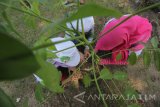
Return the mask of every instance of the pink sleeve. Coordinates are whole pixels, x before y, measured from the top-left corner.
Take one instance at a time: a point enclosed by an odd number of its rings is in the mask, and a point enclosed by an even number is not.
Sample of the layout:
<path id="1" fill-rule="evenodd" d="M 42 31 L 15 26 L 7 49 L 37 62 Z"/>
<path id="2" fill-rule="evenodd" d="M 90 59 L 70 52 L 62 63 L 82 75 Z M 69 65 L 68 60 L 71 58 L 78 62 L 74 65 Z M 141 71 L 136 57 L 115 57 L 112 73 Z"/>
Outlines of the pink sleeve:
<path id="1" fill-rule="evenodd" d="M 127 34 L 123 29 L 116 29 L 112 31 L 105 35 L 97 41 L 96 45 L 95 50 L 111 50 L 120 46 L 124 45 L 126 42 L 127 37 L 128 39 Z M 102 31 L 107 31 L 105 29 Z"/>

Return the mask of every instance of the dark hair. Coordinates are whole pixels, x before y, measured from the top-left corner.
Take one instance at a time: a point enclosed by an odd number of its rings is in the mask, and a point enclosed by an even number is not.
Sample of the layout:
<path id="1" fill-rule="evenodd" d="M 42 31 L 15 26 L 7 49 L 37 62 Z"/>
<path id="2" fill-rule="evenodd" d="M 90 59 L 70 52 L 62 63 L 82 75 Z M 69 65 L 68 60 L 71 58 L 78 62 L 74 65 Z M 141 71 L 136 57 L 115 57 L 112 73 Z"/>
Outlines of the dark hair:
<path id="1" fill-rule="evenodd" d="M 102 58 L 111 58 L 112 56 L 112 51 L 110 49 L 109 51 L 103 50 L 98 50 L 97 54 L 100 58 L 104 59 Z"/>

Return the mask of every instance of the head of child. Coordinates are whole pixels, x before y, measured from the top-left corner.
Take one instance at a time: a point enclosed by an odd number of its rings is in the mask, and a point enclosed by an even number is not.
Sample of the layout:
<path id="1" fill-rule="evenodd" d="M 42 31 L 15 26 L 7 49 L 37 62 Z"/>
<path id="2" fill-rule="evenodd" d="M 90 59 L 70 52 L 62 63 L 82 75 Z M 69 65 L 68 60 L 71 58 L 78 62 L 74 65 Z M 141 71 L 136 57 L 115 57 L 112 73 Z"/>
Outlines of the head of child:
<path id="1" fill-rule="evenodd" d="M 88 16 L 90 17 L 86 17 L 82 18 L 82 22 L 81 21 L 80 19 L 74 20 L 71 22 L 67 22 L 66 24 L 67 28 L 72 30 L 76 30 L 80 32 L 82 32 L 84 29 L 84 32 L 89 32 L 94 26 L 94 20 L 93 16 Z M 82 23 L 83 21 L 83 29 L 82 27 Z"/>
<path id="2" fill-rule="evenodd" d="M 53 59 L 56 61 L 64 64 L 69 67 L 76 67 L 81 61 L 81 57 L 83 57 L 79 52 L 77 48 L 76 48 L 74 43 L 71 41 L 67 41 L 63 42 L 55 44 L 56 52 L 57 52 L 56 54 L 57 58 Z M 51 40 L 52 42 L 56 42 L 65 40 L 65 38 L 59 37 L 55 37 L 57 38 L 52 38 Z"/>

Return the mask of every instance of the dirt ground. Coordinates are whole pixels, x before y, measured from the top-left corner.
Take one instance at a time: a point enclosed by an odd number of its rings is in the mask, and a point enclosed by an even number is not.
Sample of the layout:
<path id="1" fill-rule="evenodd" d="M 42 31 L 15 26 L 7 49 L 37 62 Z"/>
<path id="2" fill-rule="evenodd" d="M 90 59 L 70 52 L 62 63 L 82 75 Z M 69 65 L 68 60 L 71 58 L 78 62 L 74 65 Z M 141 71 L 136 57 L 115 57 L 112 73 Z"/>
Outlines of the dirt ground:
<path id="1" fill-rule="evenodd" d="M 0 82 L 0 86 L 13 100 L 17 107 L 26 107 L 23 103 L 27 102 L 29 107 L 103 107 L 103 103 L 99 99 L 99 95 L 95 84 L 93 82 L 89 88 L 85 88 L 81 81 L 79 89 L 77 89 L 72 86 L 67 87 L 65 88 L 65 92 L 62 94 L 56 94 L 49 91 L 45 89 L 43 89 L 43 93 L 45 97 L 45 100 L 41 103 L 36 100 L 35 95 L 35 90 L 36 84 L 35 80 L 33 76 L 31 76 L 20 80 L 10 81 Z M 137 64 L 133 66 L 129 65 L 124 67 L 118 66 L 108 66 L 109 69 L 113 72 L 119 71 L 123 71 L 128 73 L 129 78 L 127 82 L 129 81 L 134 89 L 141 95 L 143 96 L 143 104 L 142 102 L 140 103 L 142 107 L 160 107 L 160 84 L 159 86 L 160 80 L 160 72 L 157 71 L 154 65 L 155 64 L 151 64 L 147 70 L 143 65 L 142 59 L 140 59 L 137 63 Z M 121 92 L 122 94 L 123 88 L 123 83 L 115 81 L 98 81 L 101 89 L 104 94 L 117 94 L 117 92 Z M 127 101 L 121 101 L 113 100 L 109 99 L 111 100 L 107 100 L 109 107 L 127 107 Z M 100 31 L 100 30 L 104 24 L 107 18 L 100 18 L 96 17 L 96 24 L 98 24 L 94 26 L 98 27 L 95 30 L 96 33 Z M 158 16 L 158 15 L 151 11 L 141 14 L 145 17 L 149 18 L 151 21 L 155 19 L 153 18 Z M 30 41 L 34 42 L 30 37 L 28 41 L 26 42 Z M 119 87 L 118 89 L 116 88 Z M 151 98 L 148 97 L 150 96 Z"/>
<path id="2" fill-rule="evenodd" d="M 80 81 L 80 85 L 79 89 L 74 88 L 76 87 L 70 86 L 65 88 L 65 92 L 62 94 L 55 94 L 45 89 L 43 91 L 44 97 L 45 95 L 45 100 L 41 103 L 38 102 L 35 97 L 35 89 L 36 83 L 33 76 L 32 76 L 25 78 L 25 79 L 7 82 L 4 82 L 0 83 L 0 85 L 8 95 L 10 95 L 17 107 L 26 107 L 24 106 L 23 106 L 26 100 L 28 103 L 29 107 L 103 107 L 103 103 L 99 100 L 99 95 L 95 84 L 93 82 L 92 85 L 88 88 L 84 88 L 83 84 Z M 137 90 L 139 94 L 143 96 L 144 104 L 143 102 L 142 107 L 159 107 L 160 105 L 160 92 L 159 94 L 160 87 L 159 82 L 160 84 L 160 75 L 152 64 L 149 68 L 150 69 L 145 69 L 143 66 L 142 61 L 138 61 L 136 65 L 132 66 L 123 67 L 111 66 L 108 68 L 113 72 L 115 72 L 120 70 L 128 73 L 129 77 L 129 80 L 135 90 Z M 114 83 L 110 81 L 103 82 L 105 81 L 99 81 L 99 84 L 101 89 L 103 93 L 108 95 L 117 94 L 119 90 L 122 94 L 123 93 L 121 88 L 123 88 L 123 86 L 121 82 L 114 82 Z M 127 107 L 127 105 L 124 105 L 125 99 L 123 103 L 119 101 L 113 100 L 109 99 L 111 100 L 107 100 L 109 107 Z M 113 93 L 111 93 L 109 89 L 111 89 Z M 108 88 L 106 84 L 108 84 L 109 88 Z M 74 98 L 77 96 L 78 99 Z"/>

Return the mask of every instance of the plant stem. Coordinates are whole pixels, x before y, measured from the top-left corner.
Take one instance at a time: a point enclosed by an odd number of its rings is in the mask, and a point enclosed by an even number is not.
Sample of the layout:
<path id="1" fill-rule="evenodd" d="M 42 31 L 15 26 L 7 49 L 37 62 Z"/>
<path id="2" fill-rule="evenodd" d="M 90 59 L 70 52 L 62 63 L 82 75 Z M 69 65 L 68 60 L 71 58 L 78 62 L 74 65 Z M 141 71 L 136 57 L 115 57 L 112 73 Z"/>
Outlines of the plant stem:
<path id="1" fill-rule="evenodd" d="M 88 60 L 91 56 L 91 55 L 83 61 L 78 67 L 77 70 L 80 70 L 80 67 L 84 65 Z"/>
<path id="2" fill-rule="evenodd" d="M 92 48 L 91 43 L 89 43 L 87 39 L 85 37 L 84 27 L 83 23 L 83 19 L 81 18 L 82 31 L 83 39 L 86 44 L 87 45 L 88 45 L 92 52 L 93 50 L 94 52 L 93 46 Z"/>
<path id="3" fill-rule="evenodd" d="M 47 44 L 45 44 L 32 48 L 32 51 L 34 51 L 44 48 L 51 46 L 57 43 L 60 43 L 66 41 L 71 40 L 74 38 L 71 38 L 61 41 L 51 43 Z M 21 57 L 22 55 L 22 58 L 25 54 L 25 56 L 31 54 L 27 52 L 22 52 L 20 53 L 15 54 L 17 55 L 10 56 L 6 58 L 1 59 L 1 61 L 4 61 L 8 58 L 15 57 L 19 57 L 17 56 Z M 69 49 L 77 46 L 84 45 L 83 41 L 82 43 L 79 44 L 72 47 L 67 48 L 63 50 L 55 52 L 56 53 Z M 82 38 L 80 36 L 76 38 Z"/>
<path id="4" fill-rule="evenodd" d="M 10 8 L 15 10 L 29 15 L 40 19 L 45 21 L 49 23 L 53 23 L 55 22 L 51 20 L 41 16 L 37 14 L 34 13 L 36 12 L 32 12 L 20 9 L 16 7 L 9 5 L 5 3 L 0 2 L 0 5 L 3 6 Z M 57 25 L 57 27 L 62 28 L 62 26 L 61 25 Z"/>
<path id="5" fill-rule="evenodd" d="M 121 50 L 112 52 L 99 56 L 100 58 L 106 56 L 106 55 L 110 55 L 110 54 L 123 51 L 127 51 L 128 50 L 129 51 L 131 49 L 125 49 Z M 150 51 L 159 51 L 159 48 L 155 48 L 151 49 L 153 48 L 147 48 L 149 49 L 145 49 L 143 50 Z"/>
<path id="6" fill-rule="evenodd" d="M 0 5 L 13 9 L 23 13 L 25 13 L 31 16 L 33 16 L 41 19 L 47 22 L 52 23 L 54 22 L 46 18 L 40 16 L 27 11 L 20 9 L 10 5 L 8 5 L 5 3 L 0 2 Z"/>
<path id="7" fill-rule="evenodd" d="M 93 71 L 95 83 L 96 83 L 97 89 L 103 102 L 105 107 L 109 107 L 108 106 L 105 100 L 102 95 L 102 93 L 100 89 L 99 85 L 97 81 L 96 75 L 95 71 L 96 73 L 95 69 L 94 60 L 94 52 L 92 52 L 92 61 Z"/>
<path id="8" fill-rule="evenodd" d="M 104 79 L 102 79 L 108 88 L 112 95 L 113 94 L 114 94 L 111 89 L 107 83 Z M 99 68 L 97 61 L 96 63 L 98 71 L 100 71 Z M 97 80 L 100 79 L 100 75 L 97 79 Z M 119 103 L 117 100 L 115 101 L 118 103 Z M 128 104 L 126 103 L 125 101 L 126 105 Z M 121 95 L 122 95 L 122 94 L 121 93 Z"/>
<path id="9" fill-rule="evenodd" d="M 98 84 L 95 72 L 97 71 L 95 71 L 94 58 L 94 50 L 92 46 L 91 47 L 91 43 L 90 43 L 86 40 L 84 30 L 83 21 L 81 18 L 82 32 L 84 42 L 88 45 L 91 50 L 92 54 L 91 52 L 92 60 L 92 65 L 94 77 L 95 84 L 96 82 L 97 89 L 103 102 L 105 107 L 109 107 L 108 106 L 102 95 L 102 93 Z M 99 78 L 98 77 L 98 79 L 99 79 Z"/>
<path id="10" fill-rule="evenodd" d="M 33 51 L 37 50 L 51 46 L 58 43 L 65 42 L 70 40 L 82 38 L 81 36 L 77 36 L 79 37 L 71 38 L 67 39 L 56 42 L 43 44 L 32 48 Z"/>
<path id="11" fill-rule="evenodd" d="M 55 54 L 66 50 L 71 48 L 75 47 L 86 44 L 82 42 L 83 43 L 80 43 L 76 45 L 62 50 L 55 52 L 54 51 Z"/>

